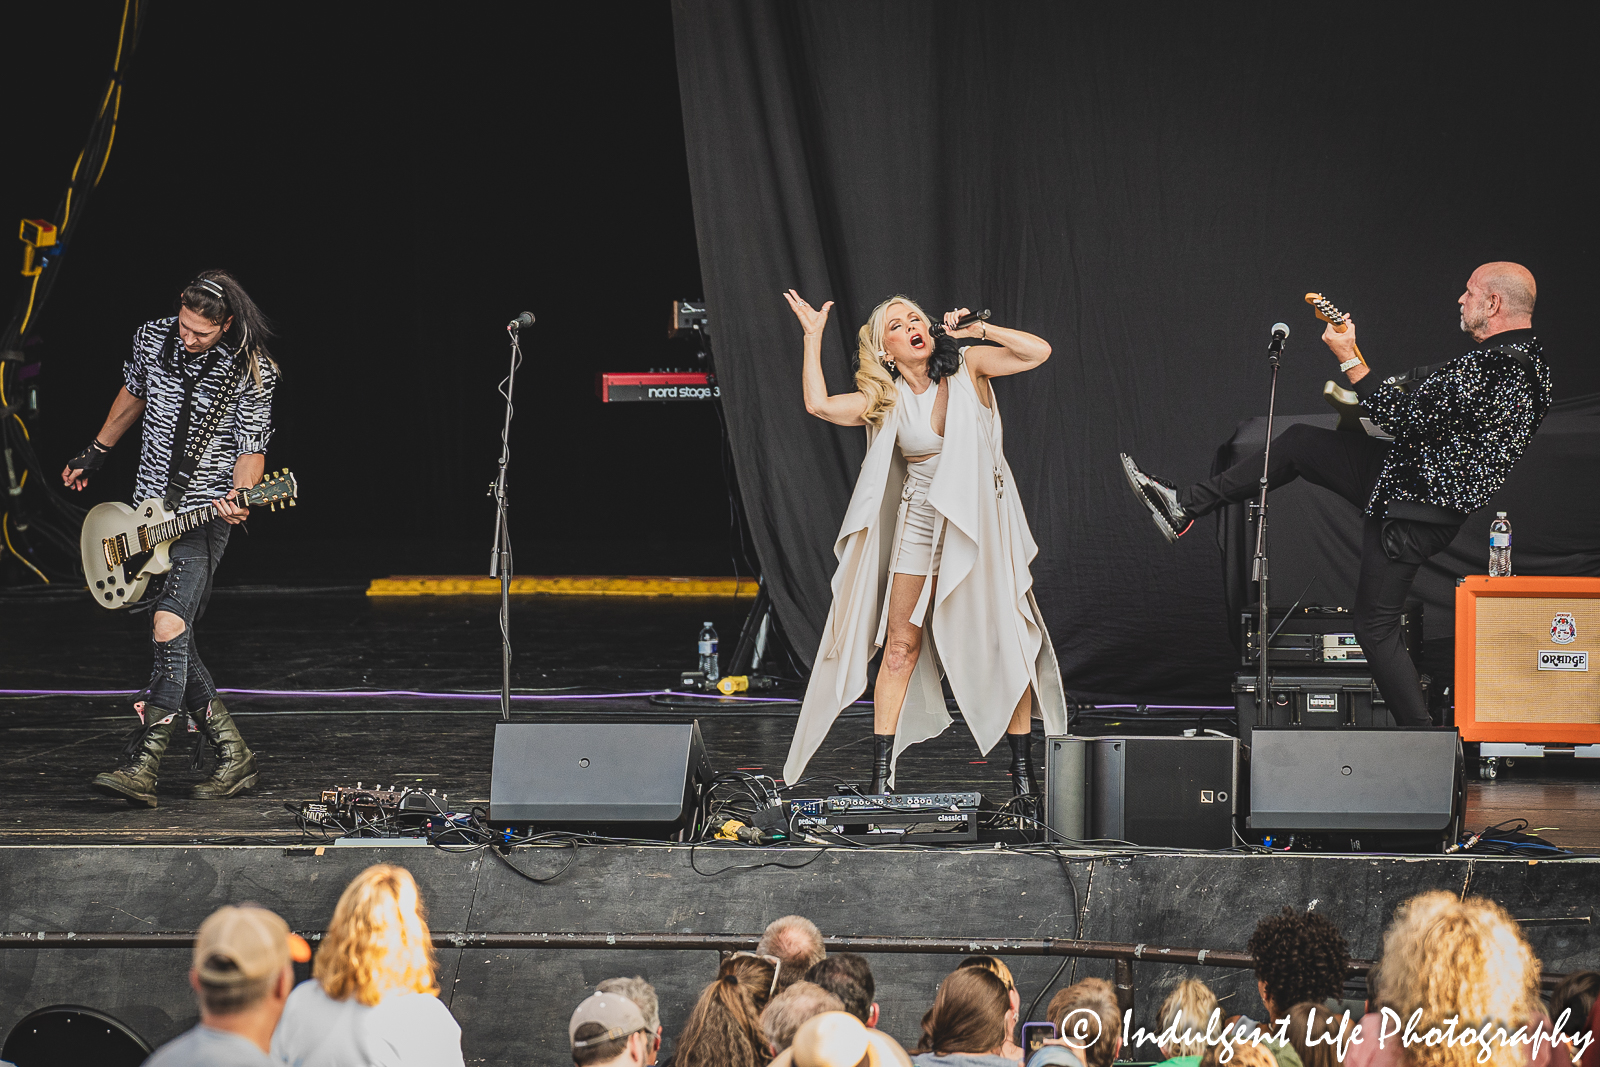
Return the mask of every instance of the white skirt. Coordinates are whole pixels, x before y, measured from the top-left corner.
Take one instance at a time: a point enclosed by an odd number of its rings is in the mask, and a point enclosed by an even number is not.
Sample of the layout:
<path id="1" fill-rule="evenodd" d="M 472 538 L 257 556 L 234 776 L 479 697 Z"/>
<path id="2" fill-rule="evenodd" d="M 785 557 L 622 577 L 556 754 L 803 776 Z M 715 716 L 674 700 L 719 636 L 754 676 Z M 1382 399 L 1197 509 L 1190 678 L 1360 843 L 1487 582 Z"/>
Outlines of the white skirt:
<path id="1" fill-rule="evenodd" d="M 902 491 L 902 504 L 896 528 L 891 572 L 922 576 L 937 575 L 943 544 L 934 544 L 936 513 L 927 497 L 941 456 L 936 453 L 925 460 L 907 464 L 908 472 Z"/>

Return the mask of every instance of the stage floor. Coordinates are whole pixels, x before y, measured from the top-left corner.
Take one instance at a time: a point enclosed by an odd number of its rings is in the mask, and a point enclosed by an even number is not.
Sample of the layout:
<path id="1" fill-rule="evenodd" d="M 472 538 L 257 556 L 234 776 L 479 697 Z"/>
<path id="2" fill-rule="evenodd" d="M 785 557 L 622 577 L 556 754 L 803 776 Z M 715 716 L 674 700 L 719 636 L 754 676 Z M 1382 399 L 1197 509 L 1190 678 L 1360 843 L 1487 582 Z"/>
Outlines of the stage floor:
<path id="1" fill-rule="evenodd" d="M 283 805 L 311 799 L 334 785 L 403 783 L 448 793 L 456 810 L 487 802 L 497 698 L 230 695 L 225 698 L 262 765 L 258 790 L 230 801 L 199 803 L 184 795 L 201 774 L 188 768 L 193 739 L 178 741 L 164 765 L 158 809 L 136 809 L 88 791 L 87 779 L 116 763 L 132 718 L 129 696 L 0 695 L 0 787 L 13 803 L 0 820 L 0 843 L 291 844 L 301 839 L 295 818 Z M 488 596 L 371 598 L 350 590 L 279 592 L 222 589 L 198 629 L 198 643 L 219 687 L 257 690 L 498 692 L 497 600 Z M 726 651 L 734 644 L 748 599 L 520 597 L 513 604 L 514 685 L 522 696 L 562 698 L 516 701 L 518 719 L 700 721 L 713 768 L 781 775 L 797 705 L 733 703 L 688 711 L 653 706 L 647 698 L 592 695 L 664 690 L 693 662 L 693 646 L 701 621 L 714 620 Z M 147 617 L 101 610 L 80 594 L 0 599 L 6 623 L 0 677 L 2 690 L 133 690 L 148 673 Z M 1521 760 L 1493 782 L 1468 781 L 1468 829 L 1520 817 L 1554 843 L 1584 854 L 1600 854 L 1600 770 L 1583 761 Z M 903 790 L 977 790 L 1001 799 L 1011 792 L 1003 751 L 984 759 L 959 718 L 944 736 L 909 750 L 899 764 Z M 841 720 L 807 771 L 864 782 L 870 767 L 870 717 L 864 705 Z M 1181 725 L 1100 721 L 1081 732 L 1175 732 Z"/>

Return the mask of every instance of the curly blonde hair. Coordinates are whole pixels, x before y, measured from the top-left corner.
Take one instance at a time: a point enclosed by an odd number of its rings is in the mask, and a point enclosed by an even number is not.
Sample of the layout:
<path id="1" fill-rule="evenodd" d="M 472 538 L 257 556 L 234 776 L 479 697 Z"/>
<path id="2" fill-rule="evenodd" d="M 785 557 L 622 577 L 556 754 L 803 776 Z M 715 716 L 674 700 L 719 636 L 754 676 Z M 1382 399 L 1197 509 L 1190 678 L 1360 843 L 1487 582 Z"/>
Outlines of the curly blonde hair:
<path id="1" fill-rule="evenodd" d="M 1385 935 L 1378 991 L 1380 1001 L 1405 1020 L 1421 1008 L 1418 1033 L 1444 1026 L 1447 1019 L 1458 1015 L 1463 1026 L 1480 1027 L 1486 1022 L 1505 1027 L 1508 1033 L 1537 1020 L 1542 1011 L 1539 989 L 1541 965 L 1513 919 L 1497 904 L 1485 898 L 1460 899 L 1446 891 L 1429 891 L 1402 903 Z M 1435 1046 L 1416 1044 L 1405 1053 L 1412 1067 L 1477 1067 L 1479 1047 L 1440 1043 Z M 1514 1067 L 1527 1059 L 1525 1049 L 1496 1042 L 1490 1063 L 1498 1067 Z"/>
<path id="2" fill-rule="evenodd" d="M 423 903 L 412 875 L 402 867 L 380 863 L 364 870 L 345 888 L 315 959 L 313 974 L 329 997 L 337 1001 L 354 997 L 360 1004 L 375 1006 L 392 991 L 438 995 L 435 958 Z"/>
<path id="3" fill-rule="evenodd" d="M 923 309 L 909 297 L 897 294 L 889 297 L 876 306 L 858 332 L 858 368 L 855 374 L 856 389 L 867 399 L 866 407 L 862 416 L 865 421 L 875 426 L 881 425 L 883 418 L 894 405 L 896 397 L 895 381 L 884 363 L 883 341 L 888 308 L 896 304 L 902 304 L 921 315 L 925 322 L 931 322 Z"/>

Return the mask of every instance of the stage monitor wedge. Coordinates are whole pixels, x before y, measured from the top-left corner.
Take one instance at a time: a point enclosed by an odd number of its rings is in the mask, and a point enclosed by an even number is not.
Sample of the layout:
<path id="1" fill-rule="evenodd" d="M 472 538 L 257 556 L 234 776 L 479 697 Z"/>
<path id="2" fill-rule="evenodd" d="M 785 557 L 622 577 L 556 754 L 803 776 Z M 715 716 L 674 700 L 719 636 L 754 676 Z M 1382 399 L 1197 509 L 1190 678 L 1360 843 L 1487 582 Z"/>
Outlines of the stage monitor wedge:
<path id="1" fill-rule="evenodd" d="M 1462 751 L 1459 735 L 1454 729 L 1378 729 L 1348 728 L 1335 731 L 1259 727 L 1254 731 L 1250 764 L 1250 829 L 1254 831 L 1347 832 L 1414 832 L 1452 836 L 1461 813 Z"/>
<path id="2" fill-rule="evenodd" d="M 611 836 L 665 838 L 695 829 L 713 776 L 698 723 L 614 722 L 578 723 L 512 722 L 496 724 L 489 811 L 491 824 L 532 825 L 542 829 L 566 828 Z"/>

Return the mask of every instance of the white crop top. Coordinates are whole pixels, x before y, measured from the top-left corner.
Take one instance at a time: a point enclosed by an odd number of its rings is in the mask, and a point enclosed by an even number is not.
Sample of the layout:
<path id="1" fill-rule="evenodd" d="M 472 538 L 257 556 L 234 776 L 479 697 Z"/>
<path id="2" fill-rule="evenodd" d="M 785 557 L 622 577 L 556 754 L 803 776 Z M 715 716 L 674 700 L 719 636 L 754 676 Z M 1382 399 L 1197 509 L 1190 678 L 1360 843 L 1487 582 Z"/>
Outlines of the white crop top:
<path id="1" fill-rule="evenodd" d="M 913 457 L 941 453 L 944 438 L 932 430 L 932 418 L 938 391 L 938 383 L 934 382 L 920 395 L 916 394 L 903 378 L 897 381 L 898 402 L 904 405 L 903 414 L 898 426 L 897 443 L 903 455 Z"/>

